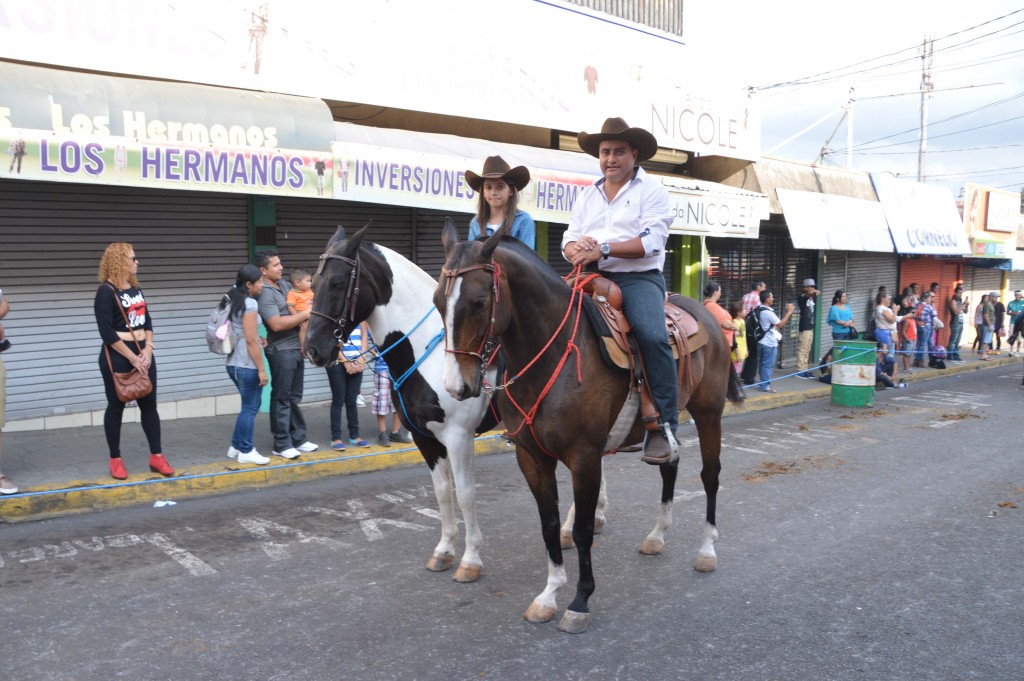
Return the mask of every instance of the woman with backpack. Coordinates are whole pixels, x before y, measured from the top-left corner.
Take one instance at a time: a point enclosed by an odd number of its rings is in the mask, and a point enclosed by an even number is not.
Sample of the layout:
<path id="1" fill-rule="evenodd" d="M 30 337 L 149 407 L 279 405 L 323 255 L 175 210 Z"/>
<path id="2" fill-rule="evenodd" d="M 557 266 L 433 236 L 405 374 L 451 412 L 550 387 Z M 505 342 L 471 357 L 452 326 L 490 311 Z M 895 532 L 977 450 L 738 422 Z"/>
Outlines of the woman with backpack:
<path id="1" fill-rule="evenodd" d="M 263 387 L 269 382 L 262 351 L 263 342 L 258 333 L 259 317 L 257 299 L 263 287 L 262 271 L 254 265 L 246 264 L 239 269 L 234 285 L 225 295 L 218 309 L 223 310 L 229 307 L 228 318 L 231 324 L 231 336 L 239 340 L 225 360 L 227 373 L 238 389 L 241 399 L 241 408 L 237 418 L 227 455 L 239 462 L 262 465 L 269 463 L 270 459 L 256 451 L 254 444 L 254 429 L 256 416 L 260 407 Z"/>

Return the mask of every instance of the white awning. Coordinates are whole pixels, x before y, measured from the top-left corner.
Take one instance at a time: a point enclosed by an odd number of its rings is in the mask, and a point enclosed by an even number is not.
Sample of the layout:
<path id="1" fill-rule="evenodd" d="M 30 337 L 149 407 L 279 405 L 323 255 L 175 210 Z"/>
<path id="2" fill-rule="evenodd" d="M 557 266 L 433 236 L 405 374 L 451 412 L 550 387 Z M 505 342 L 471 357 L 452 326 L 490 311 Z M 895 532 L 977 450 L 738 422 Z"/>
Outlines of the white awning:
<path id="1" fill-rule="evenodd" d="M 903 254 L 970 255 L 971 249 L 965 226 L 951 191 L 946 187 L 890 177 L 883 174 L 872 174 L 871 178 L 880 202 L 884 209 L 897 252 Z"/>
<path id="2" fill-rule="evenodd" d="M 882 205 L 877 202 L 856 198 L 781 188 L 776 189 L 794 246 L 801 249 L 894 252 L 893 243 Z"/>

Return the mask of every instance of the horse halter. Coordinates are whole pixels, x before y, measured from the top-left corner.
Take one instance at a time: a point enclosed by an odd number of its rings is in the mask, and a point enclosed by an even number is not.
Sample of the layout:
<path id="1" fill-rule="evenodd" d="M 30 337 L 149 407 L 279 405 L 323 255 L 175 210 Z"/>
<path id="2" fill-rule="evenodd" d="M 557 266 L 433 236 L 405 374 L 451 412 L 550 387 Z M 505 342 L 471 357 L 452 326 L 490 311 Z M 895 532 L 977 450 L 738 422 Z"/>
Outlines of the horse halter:
<path id="1" fill-rule="evenodd" d="M 465 350 L 449 349 L 446 337 L 445 349 L 446 353 L 466 355 L 477 358 L 481 363 L 480 371 L 482 377 L 493 360 L 496 352 L 500 345 L 492 334 L 495 321 L 495 314 L 500 298 L 500 290 L 499 281 L 501 269 L 498 263 L 477 264 L 462 268 L 448 269 L 442 266 L 441 279 L 444 283 L 444 295 L 447 300 L 451 295 L 456 279 L 468 272 L 476 270 L 484 270 L 490 272 L 492 276 L 492 294 L 490 316 L 486 332 L 476 352 Z"/>
<path id="2" fill-rule="evenodd" d="M 350 319 L 354 319 L 356 303 L 359 293 L 358 282 L 360 265 L 358 256 L 354 259 L 326 252 L 319 257 L 319 265 L 313 278 L 314 288 L 328 260 L 337 259 L 352 266 L 348 280 L 341 314 L 337 319 L 316 311 L 311 311 L 311 315 L 317 315 L 335 324 L 334 335 L 339 342 L 343 342 L 346 337 L 345 328 Z"/>

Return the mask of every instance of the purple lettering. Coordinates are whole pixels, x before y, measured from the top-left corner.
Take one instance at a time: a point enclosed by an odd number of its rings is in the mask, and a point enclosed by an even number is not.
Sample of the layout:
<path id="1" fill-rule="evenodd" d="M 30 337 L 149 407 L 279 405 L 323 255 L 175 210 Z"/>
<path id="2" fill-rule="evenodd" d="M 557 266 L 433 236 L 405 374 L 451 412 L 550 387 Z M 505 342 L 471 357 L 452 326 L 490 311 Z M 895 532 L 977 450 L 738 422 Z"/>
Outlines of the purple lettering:
<path id="1" fill-rule="evenodd" d="M 184 153 L 183 166 L 183 179 L 187 182 L 200 182 L 201 178 L 199 170 L 201 159 L 200 153 L 194 149 L 186 149 Z"/>
<path id="2" fill-rule="evenodd" d="M 303 187 L 304 183 L 304 175 L 301 173 L 304 167 L 304 163 L 302 159 L 298 157 L 293 157 L 288 162 L 291 178 L 288 184 L 293 189 L 299 189 Z"/>
<path id="3" fill-rule="evenodd" d="M 40 154 L 41 170 L 44 172 L 58 172 L 58 166 L 52 163 L 50 159 L 49 146 L 48 140 L 44 139 L 40 139 Z"/>
<path id="4" fill-rule="evenodd" d="M 221 152 L 205 151 L 205 180 L 207 183 L 214 182 L 228 182 L 228 157 L 226 152 Z"/>
<path id="5" fill-rule="evenodd" d="M 229 181 L 232 184 L 247 184 L 247 174 L 246 161 L 244 155 L 241 153 L 236 153 L 232 161 L 232 166 Z"/>
<path id="6" fill-rule="evenodd" d="M 103 171 L 104 165 L 101 155 L 104 149 L 99 143 L 88 143 L 85 147 L 85 155 L 86 161 L 85 166 L 85 170 L 89 175 L 96 176 L 100 175 Z"/>
<path id="7" fill-rule="evenodd" d="M 250 160 L 252 167 L 252 183 L 266 187 L 268 178 L 267 167 L 268 169 L 268 158 L 265 154 L 253 152 Z"/>
<path id="8" fill-rule="evenodd" d="M 410 178 L 412 170 L 411 166 L 405 165 L 401 165 L 401 191 L 410 191 Z"/>
<path id="9" fill-rule="evenodd" d="M 143 146 L 141 150 L 140 167 L 140 171 L 142 179 L 148 179 L 152 177 L 159 179 L 160 175 L 160 149 Z"/>
<path id="10" fill-rule="evenodd" d="M 171 181 L 181 181 L 181 176 L 180 172 L 181 160 L 180 155 L 182 151 L 175 149 L 164 149 L 164 179 Z"/>

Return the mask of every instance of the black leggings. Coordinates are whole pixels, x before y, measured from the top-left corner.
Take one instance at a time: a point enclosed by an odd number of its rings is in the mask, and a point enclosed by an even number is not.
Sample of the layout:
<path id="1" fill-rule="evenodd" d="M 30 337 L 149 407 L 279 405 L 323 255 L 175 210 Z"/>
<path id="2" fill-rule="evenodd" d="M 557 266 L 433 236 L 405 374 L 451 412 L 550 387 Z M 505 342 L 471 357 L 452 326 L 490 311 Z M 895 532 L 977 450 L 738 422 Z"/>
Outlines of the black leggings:
<path id="1" fill-rule="evenodd" d="M 102 377 L 107 401 L 107 406 L 104 416 L 104 430 L 111 458 L 120 458 L 120 436 L 125 403 L 121 402 L 116 393 L 106 354 L 101 348 L 99 359 L 99 366 Z M 153 386 L 152 393 L 137 401 L 140 413 L 141 424 L 149 445 L 151 454 L 162 454 L 160 421 L 157 409 L 157 381 L 156 362 L 154 357 L 148 373 Z M 129 372 L 132 367 L 128 360 L 118 353 L 111 350 L 110 357 L 115 372 Z M 145 348 L 145 340 L 140 345 Z"/>

